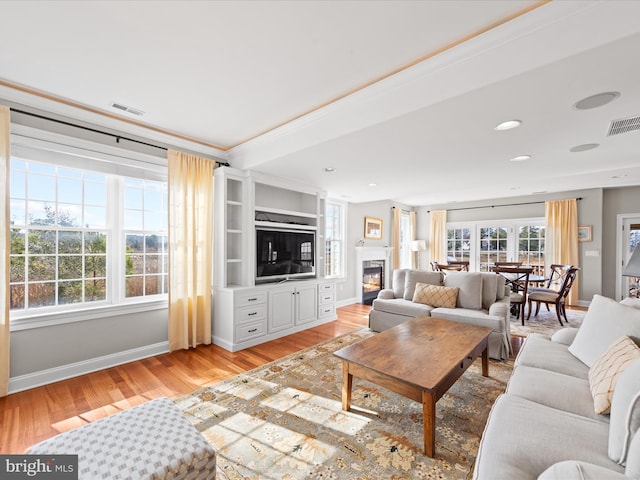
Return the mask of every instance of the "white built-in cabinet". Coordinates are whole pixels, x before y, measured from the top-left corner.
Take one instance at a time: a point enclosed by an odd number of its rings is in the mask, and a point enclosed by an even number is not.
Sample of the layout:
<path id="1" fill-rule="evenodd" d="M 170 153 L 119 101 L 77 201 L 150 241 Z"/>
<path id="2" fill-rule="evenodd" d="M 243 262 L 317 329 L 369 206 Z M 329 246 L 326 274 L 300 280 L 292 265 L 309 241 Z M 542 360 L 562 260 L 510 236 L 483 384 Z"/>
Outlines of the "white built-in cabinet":
<path id="1" fill-rule="evenodd" d="M 335 298 L 335 282 L 324 278 L 324 223 L 325 195 L 321 190 L 259 173 L 223 167 L 214 170 L 214 273 L 212 341 L 230 351 L 235 351 L 315 326 L 336 319 Z M 312 230 L 316 231 L 316 277 L 312 279 L 255 284 L 256 261 L 255 226 L 264 226 Z"/>

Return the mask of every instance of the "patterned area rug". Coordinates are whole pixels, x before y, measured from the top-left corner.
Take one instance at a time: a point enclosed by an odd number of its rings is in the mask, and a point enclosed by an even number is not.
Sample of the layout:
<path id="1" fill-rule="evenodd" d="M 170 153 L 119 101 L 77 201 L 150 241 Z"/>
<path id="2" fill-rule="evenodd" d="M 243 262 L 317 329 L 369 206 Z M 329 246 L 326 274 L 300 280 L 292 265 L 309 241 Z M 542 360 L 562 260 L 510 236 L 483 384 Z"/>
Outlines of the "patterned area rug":
<path id="1" fill-rule="evenodd" d="M 490 378 L 482 377 L 480 361 L 476 361 L 437 403 L 436 438 L 436 459 L 423 455 L 422 405 L 368 382 L 354 378 L 351 412 L 341 411 L 341 362 L 331 352 L 375 334 L 363 328 L 216 384 L 176 400 L 177 405 L 218 452 L 219 471 L 228 479 L 276 480 L 329 479 L 379 480 L 384 479 L 470 479 L 481 435 L 491 406 L 499 394 L 503 392 L 512 369 L 512 362 L 490 361 Z"/>
<path id="2" fill-rule="evenodd" d="M 548 313 L 546 307 L 542 304 L 539 314 L 535 317 L 532 312 L 531 318 L 527 321 L 525 313 L 525 324 L 523 327 L 521 319 L 511 316 L 511 334 L 514 336 L 526 337 L 529 333 L 539 333 L 548 336 L 550 336 L 558 330 L 565 327 L 579 327 L 587 311 L 567 309 L 567 313 L 568 325 L 563 318 L 564 327 L 560 326 L 555 313 L 555 309 L 552 305 Z"/>

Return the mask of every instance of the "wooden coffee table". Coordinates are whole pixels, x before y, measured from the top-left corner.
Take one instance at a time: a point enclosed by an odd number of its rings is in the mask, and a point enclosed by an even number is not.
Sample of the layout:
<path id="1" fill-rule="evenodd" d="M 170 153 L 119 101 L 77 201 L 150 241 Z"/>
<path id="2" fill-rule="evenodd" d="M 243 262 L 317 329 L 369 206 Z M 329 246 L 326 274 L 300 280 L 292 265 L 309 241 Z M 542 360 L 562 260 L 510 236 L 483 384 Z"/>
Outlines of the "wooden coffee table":
<path id="1" fill-rule="evenodd" d="M 367 380 L 423 404 L 424 442 L 425 455 L 435 457 L 435 435 L 436 403 L 475 360 L 478 356 L 482 355 L 482 376 L 488 376 L 488 337 L 493 329 L 430 317 L 418 317 L 333 353 L 343 361 L 342 410 L 350 410 L 353 376 Z"/>

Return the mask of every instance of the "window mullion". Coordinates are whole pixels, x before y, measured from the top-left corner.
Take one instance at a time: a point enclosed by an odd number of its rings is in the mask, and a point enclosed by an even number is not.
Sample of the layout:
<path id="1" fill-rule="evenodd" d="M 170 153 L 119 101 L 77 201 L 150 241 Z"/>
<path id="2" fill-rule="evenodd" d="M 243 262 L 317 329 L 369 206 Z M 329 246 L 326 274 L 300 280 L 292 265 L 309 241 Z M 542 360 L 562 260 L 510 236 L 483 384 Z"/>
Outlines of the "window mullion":
<path id="1" fill-rule="evenodd" d="M 110 175 L 107 181 L 107 196 L 109 200 L 107 208 L 107 216 L 111 225 L 110 236 L 108 244 L 108 258 L 107 265 L 108 269 L 107 280 L 107 289 L 110 297 L 109 299 L 112 304 L 120 304 L 124 299 L 124 275 L 123 266 L 124 262 L 123 253 L 124 238 L 123 227 L 123 182 L 122 178 Z"/>

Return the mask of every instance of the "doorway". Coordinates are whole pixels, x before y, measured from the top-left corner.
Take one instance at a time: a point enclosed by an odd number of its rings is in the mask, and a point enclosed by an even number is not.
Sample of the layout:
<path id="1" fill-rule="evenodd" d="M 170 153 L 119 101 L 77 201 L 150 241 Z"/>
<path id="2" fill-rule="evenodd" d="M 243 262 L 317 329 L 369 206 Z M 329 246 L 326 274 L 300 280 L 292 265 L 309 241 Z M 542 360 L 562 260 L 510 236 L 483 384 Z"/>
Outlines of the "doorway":
<path id="1" fill-rule="evenodd" d="M 640 278 L 623 276 L 622 273 L 634 250 L 640 243 L 640 214 L 624 214 L 618 216 L 618 259 L 616 273 L 618 281 L 616 283 L 616 297 L 620 300 L 627 297 L 631 297 L 636 298 L 640 297 L 639 288 L 639 284 Z"/>

